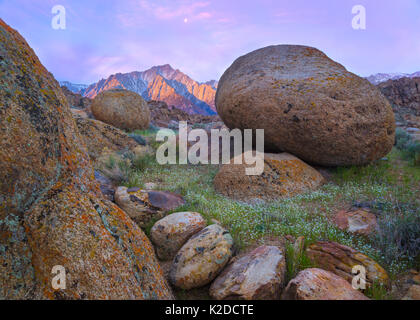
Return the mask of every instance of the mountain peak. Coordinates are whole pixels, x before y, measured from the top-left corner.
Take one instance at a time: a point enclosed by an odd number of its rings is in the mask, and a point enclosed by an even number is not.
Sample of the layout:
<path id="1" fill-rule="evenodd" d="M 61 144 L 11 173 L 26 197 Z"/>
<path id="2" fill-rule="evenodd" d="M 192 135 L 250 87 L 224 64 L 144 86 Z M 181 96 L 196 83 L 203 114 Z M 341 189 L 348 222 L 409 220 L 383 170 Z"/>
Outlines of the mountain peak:
<path id="1" fill-rule="evenodd" d="M 217 81 L 211 81 L 207 83 L 200 83 L 192 79 L 181 71 L 175 69 L 169 64 L 165 64 L 152 67 L 142 72 L 136 71 L 128 73 L 118 73 L 91 85 L 79 92 L 77 92 L 88 98 L 93 98 L 98 94 L 103 91 L 115 88 L 123 88 L 138 93 L 146 100 L 150 99 L 164 101 L 170 106 L 174 106 L 189 113 L 195 113 L 205 115 L 212 115 L 216 114 L 215 101 L 215 96 L 217 85 Z"/>

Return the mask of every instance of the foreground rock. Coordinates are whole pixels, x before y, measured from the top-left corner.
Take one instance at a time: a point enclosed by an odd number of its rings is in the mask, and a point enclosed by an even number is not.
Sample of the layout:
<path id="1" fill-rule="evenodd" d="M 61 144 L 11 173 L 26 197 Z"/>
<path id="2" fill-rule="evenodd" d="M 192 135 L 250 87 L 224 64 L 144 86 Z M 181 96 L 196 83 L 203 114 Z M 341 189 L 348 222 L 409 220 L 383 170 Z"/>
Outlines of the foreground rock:
<path id="1" fill-rule="evenodd" d="M 151 240 L 155 246 L 158 257 L 162 260 L 168 260 L 173 259 L 179 250 L 191 236 L 203 229 L 206 225 L 206 221 L 199 213 L 193 212 L 181 212 L 177 213 L 174 213 L 158 221 L 151 229 L 150 236 Z"/>
<path id="2" fill-rule="evenodd" d="M 378 228 L 375 214 L 369 211 L 360 209 L 360 210 L 351 211 L 347 211 L 343 210 L 338 212 L 334 217 L 334 221 L 340 229 L 344 230 L 361 235 L 367 236 L 373 232 Z"/>
<path id="3" fill-rule="evenodd" d="M 420 285 L 411 285 L 407 293 L 403 298 L 403 300 L 420 300 Z"/>
<path id="4" fill-rule="evenodd" d="M 318 242 L 309 246 L 306 252 L 311 261 L 321 268 L 332 272 L 345 279 L 351 283 L 354 276 L 352 272 L 353 267 L 358 265 L 363 266 L 366 268 L 367 285 L 377 282 L 383 284 L 387 284 L 389 278 L 387 273 L 379 264 L 369 257 L 349 247 L 333 242 Z"/>
<path id="5" fill-rule="evenodd" d="M 75 119 L 78 128 L 80 133 L 84 139 L 88 149 L 89 155 L 94 161 L 102 155 L 111 151 L 132 150 L 139 145 L 135 140 L 122 131 L 112 126 L 96 120 L 90 119 L 79 118 Z"/>
<path id="6" fill-rule="evenodd" d="M 284 284 L 285 271 L 286 267 L 284 254 L 278 247 L 272 246 L 262 246 L 236 261 L 227 267 L 212 284 L 210 288 L 210 294 L 212 298 L 219 300 L 231 300 L 235 299 L 248 300 L 275 300 L 280 299 L 280 294 Z"/>
<path id="7" fill-rule="evenodd" d="M 169 279 L 172 284 L 179 288 L 186 289 L 186 290 L 201 287 L 210 283 L 223 269 L 226 266 L 233 254 L 233 240 L 228 231 L 218 225 L 210 225 L 196 234 L 183 246 L 174 259 L 169 272 Z"/>
<path id="8" fill-rule="evenodd" d="M 369 300 L 368 298 L 358 291 L 352 288 L 352 286 L 344 279 L 330 272 L 320 269 L 313 268 L 309 269 L 306 269 L 300 272 L 297 277 L 290 281 L 287 286 L 282 295 L 282 300 Z"/>
<path id="9" fill-rule="evenodd" d="M 216 106 L 219 115 L 229 128 L 250 129 L 264 129 L 266 146 L 276 152 L 286 151 L 307 162 L 328 166 L 361 165 L 381 158 L 391 151 L 394 143 L 395 129 L 395 120 L 390 104 L 374 85 L 348 71 L 341 65 L 328 58 L 325 54 L 315 48 L 291 45 L 278 45 L 260 49 L 239 58 L 226 70 L 220 80 L 216 96 Z"/>
<path id="10" fill-rule="evenodd" d="M 149 222 L 153 219 L 160 219 L 164 217 L 166 213 L 176 209 L 185 203 L 184 199 L 179 195 L 173 193 L 167 192 L 144 190 L 137 188 L 118 187 L 115 193 L 115 200 L 119 207 L 123 209 L 140 227 L 146 227 Z"/>
<path id="11" fill-rule="evenodd" d="M 92 112 L 95 118 L 120 129 L 131 131 L 138 129 L 141 130 L 149 128 L 150 122 L 150 111 L 147 103 L 141 96 L 134 92 L 120 89 L 111 89 L 113 90 L 104 91 L 98 94 L 93 101 L 91 106 Z"/>
<path id="12" fill-rule="evenodd" d="M 143 232 L 131 221 L 127 215 L 111 202 L 104 199 L 94 179 L 94 174 L 85 145 L 79 134 L 67 102 L 56 80 L 43 66 L 23 38 L 0 19 L 0 81 L 1 85 L 0 104 L 0 204 L 0 299 L 167 299 L 173 297 L 167 284 L 149 241 Z M 66 271 L 67 289 L 56 291 L 52 287 L 52 267 L 62 265 Z"/>
<path id="13" fill-rule="evenodd" d="M 242 160 L 243 165 L 228 164 L 224 165 L 215 177 L 214 184 L 216 190 L 226 196 L 234 199 L 246 201 L 254 199 L 264 199 L 269 200 L 294 196 L 317 188 L 324 183 L 324 179 L 320 173 L 302 161 L 292 155 L 285 153 L 280 154 L 264 154 L 264 174 L 254 176 L 246 175 L 245 168 L 250 167 Z"/>

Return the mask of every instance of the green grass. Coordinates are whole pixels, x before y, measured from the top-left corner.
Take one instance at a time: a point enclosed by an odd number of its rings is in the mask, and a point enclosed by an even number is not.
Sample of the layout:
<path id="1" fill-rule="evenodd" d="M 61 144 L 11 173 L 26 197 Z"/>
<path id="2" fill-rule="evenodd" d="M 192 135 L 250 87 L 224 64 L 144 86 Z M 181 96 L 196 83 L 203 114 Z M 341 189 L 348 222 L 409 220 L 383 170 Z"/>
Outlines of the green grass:
<path id="1" fill-rule="evenodd" d="M 176 211 L 193 211 L 201 213 L 209 222 L 213 219 L 217 219 L 230 231 L 238 249 L 242 249 L 265 237 L 304 236 L 306 244 L 321 240 L 335 241 L 354 248 L 378 261 L 389 273 L 392 278 L 406 270 L 419 267 L 418 255 L 420 234 L 419 212 L 420 186 L 420 168 L 405 160 L 401 151 L 395 148 L 386 161 L 381 160 L 367 166 L 332 169 L 333 179 L 318 190 L 286 199 L 280 199 L 276 201 L 251 204 L 231 200 L 216 193 L 213 187 L 213 180 L 218 171 L 218 166 L 204 165 L 193 166 L 189 165 L 158 165 L 153 157 L 133 160 L 125 182 L 127 186 L 141 186 L 147 182 L 155 182 L 159 189 L 181 194 L 186 200 L 186 205 Z M 337 210 L 350 208 L 354 203 L 368 201 L 377 204 L 377 208 L 373 208 L 377 214 L 378 220 L 384 231 L 370 238 L 359 236 L 340 230 L 331 221 L 331 217 Z M 297 259 L 289 261 L 287 267 L 287 275 L 289 279 L 306 267 L 310 266 L 309 259 L 304 255 Z M 384 297 L 380 290 L 373 289 L 372 297 Z M 289 258 L 293 254 L 288 246 L 286 254 Z M 146 231 L 152 227 L 152 222 Z"/>

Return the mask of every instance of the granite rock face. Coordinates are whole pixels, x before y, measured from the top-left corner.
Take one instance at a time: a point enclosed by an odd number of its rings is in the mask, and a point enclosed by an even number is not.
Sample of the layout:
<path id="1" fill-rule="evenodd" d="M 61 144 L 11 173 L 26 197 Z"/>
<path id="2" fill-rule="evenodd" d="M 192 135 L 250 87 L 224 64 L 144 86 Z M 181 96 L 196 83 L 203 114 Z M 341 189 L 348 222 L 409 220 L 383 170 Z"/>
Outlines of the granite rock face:
<path id="1" fill-rule="evenodd" d="M 104 199 L 94 179 L 94 173 L 85 144 L 80 136 L 66 100 L 56 80 L 42 65 L 33 51 L 22 37 L 0 19 L 0 175 L 0 298 L 7 299 L 167 299 L 173 297 L 156 260 L 150 243 L 142 231 L 115 205 Z M 63 290 L 53 290 L 51 282 L 53 277 L 52 268 L 58 264 L 66 269 L 67 288 Z"/>
<path id="2" fill-rule="evenodd" d="M 250 129 L 265 129 L 266 151 L 280 152 L 284 151 L 292 154 L 309 163 L 327 166 L 362 165 L 381 158 L 391 151 L 395 135 L 395 121 L 393 112 L 389 103 L 376 87 L 367 80 L 347 71 L 343 66 L 327 57 L 324 53 L 314 48 L 294 45 L 278 45 L 260 49 L 247 54 L 237 59 L 225 72 L 220 80 L 216 95 L 216 107 L 219 115 L 229 128 Z"/>
<path id="3" fill-rule="evenodd" d="M 121 130 L 112 126 L 97 120 L 89 119 L 79 117 L 75 119 L 79 131 L 87 146 L 89 155 L 92 160 L 95 160 L 105 153 L 126 150 L 132 150 L 139 145 L 134 139 Z"/>

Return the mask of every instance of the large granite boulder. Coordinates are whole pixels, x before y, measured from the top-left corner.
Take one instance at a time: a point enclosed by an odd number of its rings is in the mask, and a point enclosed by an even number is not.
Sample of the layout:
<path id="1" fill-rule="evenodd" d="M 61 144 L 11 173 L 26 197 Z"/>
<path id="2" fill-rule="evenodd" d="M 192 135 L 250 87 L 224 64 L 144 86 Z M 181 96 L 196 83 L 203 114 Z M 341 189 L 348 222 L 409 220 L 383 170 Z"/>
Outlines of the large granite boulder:
<path id="1" fill-rule="evenodd" d="M 98 186 L 94 181 L 94 172 L 84 143 L 80 136 L 66 100 L 57 82 L 45 68 L 23 38 L 0 19 L 0 229 L 0 299 L 167 299 L 173 297 L 165 280 L 150 243 L 144 234 L 123 211 L 102 196 Z M 66 272 L 66 289 L 56 290 L 52 288 L 53 268 L 58 265 L 64 267 Z"/>
<path id="2" fill-rule="evenodd" d="M 395 129 L 394 114 L 388 101 L 374 85 L 350 72 L 315 48 L 293 45 L 279 45 L 264 48 L 254 51 L 239 58 L 226 70 L 220 80 L 216 96 L 216 106 L 219 115 L 229 128 L 250 129 L 265 129 L 266 150 L 290 152 L 306 162 L 328 166 L 361 165 L 381 158 L 391 150 L 394 143 Z"/>
<path id="3" fill-rule="evenodd" d="M 257 199 L 271 200 L 281 198 L 291 197 L 309 191 L 314 190 L 323 184 L 325 180 L 319 172 L 299 159 L 292 155 L 285 153 L 280 154 L 264 154 L 264 172 L 260 175 L 246 175 L 245 169 L 254 166 L 245 164 L 245 160 L 240 164 L 234 164 L 235 158 L 228 164 L 223 165 L 214 179 L 214 186 L 217 192 L 236 200 L 247 201 L 251 201 Z M 238 156 L 243 158 L 243 155 Z"/>
<path id="4" fill-rule="evenodd" d="M 91 107 L 92 112 L 95 118 L 120 129 L 126 130 L 130 131 L 148 129 L 150 124 L 150 111 L 147 102 L 138 94 L 131 91 L 120 89 L 112 89 L 99 93 L 93 100 Z"/>

